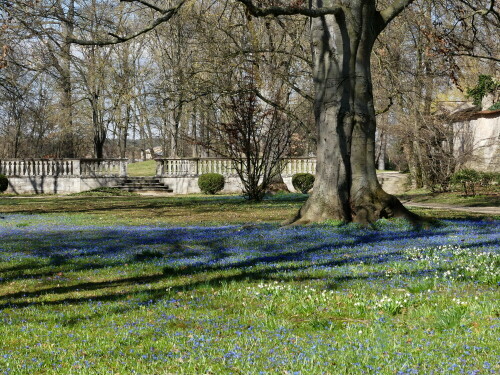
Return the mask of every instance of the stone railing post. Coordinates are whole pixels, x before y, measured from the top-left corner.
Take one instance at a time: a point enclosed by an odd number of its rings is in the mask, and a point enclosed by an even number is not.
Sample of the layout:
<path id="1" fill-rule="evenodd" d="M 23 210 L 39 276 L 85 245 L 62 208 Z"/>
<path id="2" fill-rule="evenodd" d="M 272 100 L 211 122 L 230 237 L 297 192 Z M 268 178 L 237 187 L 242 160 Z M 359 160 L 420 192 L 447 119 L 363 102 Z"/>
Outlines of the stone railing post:
<path id="1" fill-rule="evenodd" d="M 193 176 L 198 176 L 199 174 L 199 158 L 195 158 L 190 160 L 190 175 Z"/>
<path id="2" fill-rule="evenodd" d="M 164 160 L 162 159 L 155 159 L 156 165 L 156 177 L 162 177 L 164 174 Z"/>
<path id="3" fill-rule="evenodd" d="M 119 177 L 127 177 L 127 171 L 128 163 L 128 159 L 120 159 L 119 164 Z"/>
<path id="4" fill-rule="evenodd" d="M 73 165 L 73 174 L 76 176 L 81 176 L 81 163 L 79 159 L 77 159 L 72 161 Z"/>

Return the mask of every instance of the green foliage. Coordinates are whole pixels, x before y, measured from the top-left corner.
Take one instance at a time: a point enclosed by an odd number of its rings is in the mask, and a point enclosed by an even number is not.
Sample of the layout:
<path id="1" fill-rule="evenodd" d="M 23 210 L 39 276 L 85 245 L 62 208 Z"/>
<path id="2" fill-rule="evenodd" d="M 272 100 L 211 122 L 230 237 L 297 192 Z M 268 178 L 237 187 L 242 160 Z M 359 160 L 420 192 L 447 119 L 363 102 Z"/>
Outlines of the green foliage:
<path id="1" fill-rule="evenodd" d="M 441 331 L 448 330 L 459 326 L 467 312 L 467 306 L 454 306 L 445 310 L 438 316 L 437 323 L 437 328 Z"/>
<path id="2" fill-rule="evenodd" d="M 479 182 L 482 187 L 486 187 L 491 185 L 494 184 L 500 184 L 500 173 L 490 172 L 479 172 L 480 176 L 480 180 Z"/>
<path id="3" fill-rule="evenodd" d="M 223 190 L 225 182 L 224 176 L 216 173 L 207 173 L 199 176 L 198 181 L 198 185 L 200 189 L 203 193 L 212 195 L 222 190 Z"/>
<path id="4" fill-rule="evenodd" d="M 5 175 L 1 174 L 0 175 L 0 193 L 1 193 L 7 190 L 8 186 L 8 179 Z"/>
<path id="5" fill-rule="evenodd" d="M 500 102 L 498 102 L 494 104 L 489 108 L 488 109 L 488 110 L 497 111 L 495 110 L 500 110 Z"/>
<path id="6" fill-rule="evenodd" d="M 371 229 L 337 228 L 319 225 L 289 228 L 266 225 L 243 229 L 235 234 L 235 227 L 194 228 L 159 225 L 154 226 L 88 225 L 96 217 L 87 213 L 87 222 L 72 228 L 58 215 L 23 215 L 18 213 L 0 222 L 4 234 L 0 256 L 2 295 L 0 299 L 0 369 L 10 369 L 10 374 L 66 374 L 137 373 L 213 373 L 226 374 L 238 371 L 245 374 L 272 373 L 331 374 L 394 373 L 395 369 L 415 370 L 406 373 L 474 373 L 478 369 L 484 369 L 483 373 L 496 373 L 498 334 L 497 328 L 499 265 L 498 245 L 494 242 L 498 222 L 449 222 L 445 227 L 426 230 L 423 236 L 387 222 L 387 237 Z M 194 197 L 190 210 L 197 210 L 201 201 L 220 201 L 220 197 Z M 34 228 L 18 229 L 16 223 L 32 223 Z M 56 220 L 52 226 L 47 226 L 47 220 Z M 151 198 L 145 209 L 151 210 Z"/>
<path id="7" fill-rule="evenodd" d="M 475 195 L 475 185 L 480 182 L 481 178 L 481 174 L 477 171 L 472 169 L 463 169 L 456 172 L 452 175 L 451 181 L 456 184 L 460 184 L 463 188 L 465 195 Z"/>
<path id="8" fill-rule="evenodd" d="M 494 81 L 492 77 L 488 75 L 480 75 L 478 79 L 478 83 L 475 87 L 467 89 L 466 93 L 468 98 L 472 98 L 475 105 L 481 105 L 481 102 L 484 96 L 494 91 L 500 87 L 500 84 Z"/>
<path id="9" fill-rule="evenodd" d="M 479 182 L 480 180 L 481 175 L 478 171 L 471 169 L 463 169 L 454 173 L 452 177 L 452 181 L 455 183 L 470 182 Z"/>
<path id="10" fill-rule="evenodd" d="M 461 185 L 465 194 L 474 196 L 476 193 L 476 188 L 479 187 L 483 188 L 487 188 L 500 183 L 500 173 L 490 172 L 482 172 L 471 169 L 464 169 L 456 172 L 452 177 L 451 182 L 455 184 Z"/>
<path id="11" fill-rule="evenodd" d="M 299 174 L 295 174 L 292 178 L 292 184 L 296 190 L 300 191 L 301 193 L 306 194 L 313 186 L 315 179 L 315 178 L 312 174 L 306 173 L 297 173 Z"/>
<path id="12" fill-rule="evenodd" d="M 54 254 L 49 257 L 49 265 L 52 266 L 60 266 L 66 263 L 67 261 L 68 260 L 66 256 L 59 254 Z"/>

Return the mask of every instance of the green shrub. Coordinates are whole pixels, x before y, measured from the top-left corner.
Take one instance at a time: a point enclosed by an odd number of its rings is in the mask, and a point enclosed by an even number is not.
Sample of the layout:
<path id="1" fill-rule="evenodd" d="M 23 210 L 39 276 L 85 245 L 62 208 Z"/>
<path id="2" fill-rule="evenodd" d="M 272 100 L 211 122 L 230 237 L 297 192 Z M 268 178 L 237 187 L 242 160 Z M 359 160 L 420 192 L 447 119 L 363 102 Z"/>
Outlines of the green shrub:
<path id="1" fill-rule="evenodd" d="M 458 171 L 453 174 L 451 179 L 452 183 L 458 184 L 462 185 L 465 195 L 475 195 L 475 185 L 481 182 L 481 173 L 475 170 L 471 169 L 463 169 Z"/>
<path id="2" fill-rule="evenodd" d="M 7 190 L 8 186 L 8 179 L 5 175 L 1 174 L 0 175 L 0 193 L 1 193 Z"/>
<path id="3" fill-rule="evenodd" d="M 480 172 L 479 175 L 479 182 L 482 187 L 486 187 L 492 184 L 496 177 L 494 172 Z"/>
<path id="4" fill-rule="evenodd" d="M 206 194 L 215 194 L 220 191 L 224 188 L 225 181 L 224 176 L 216 173 L 206 173 L 208 174 L 203 174 L 199 176 L 198 181 L 198 185 L 201 191 Z"/>
<path id="5" fill-rule="evenodd" d="M 467 97 L 472 98 L 474 105 L 481 105 L 481 100 L 482 102 L 483 97 L 492 92 L 493 92 L 500 87 L 500 83 L 496 82 L 491 76 L 487 75 L 479 75 L 478 82 L 476 86 L 472 88 L 468 88 L 466 91 Z"/>
<path id="6" fill-rule="evenodd" d="M 314 175 L 307 173 L 299 173 L 292 176 L 292 184 L 294 188 L 304 194 L 306 194 L 313 186 L 315 179 Z"/>
<path id="7" fill-rule="evenodd" d="M 493 110 L 497 111 L 495 110 L 500 110 L 500 102 L 496 102 L 496 103 L 492 105 L 492 106 L 488 108 L 488 110 L 492 110 L 493 112 Z"/>

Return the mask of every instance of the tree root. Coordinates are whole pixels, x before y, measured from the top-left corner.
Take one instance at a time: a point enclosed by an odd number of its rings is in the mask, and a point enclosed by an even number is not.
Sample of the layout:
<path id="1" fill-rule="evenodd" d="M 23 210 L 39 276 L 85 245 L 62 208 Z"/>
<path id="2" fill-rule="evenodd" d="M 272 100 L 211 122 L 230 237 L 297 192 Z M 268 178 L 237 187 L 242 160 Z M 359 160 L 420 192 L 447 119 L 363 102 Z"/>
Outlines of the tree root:
<path id="1" fill-rule="evenodd" d="M 378 197 L 368 202 L 360 202 L 355 205 L 351 204 L 350 217 L 339 209 L 335 210 L 330 207 L 329 211 L 326 207 L 319 207 L 308 200 L 299 210 L 294 216 L 282 223 L 283 226 L 289 226 L 304 225 L 323 222 L 327 220 L 332 220 L 348 222 L 355 222 L 364 225 L 370 225 L 382 218 L 402 218 L 410 222 L 414 227 L 419 228 L 433 223 L 432 219 L 424 218 L 409 210 L 403 205 L 397 197 L 386 193 L 380 189 L 374 197 Z"/>

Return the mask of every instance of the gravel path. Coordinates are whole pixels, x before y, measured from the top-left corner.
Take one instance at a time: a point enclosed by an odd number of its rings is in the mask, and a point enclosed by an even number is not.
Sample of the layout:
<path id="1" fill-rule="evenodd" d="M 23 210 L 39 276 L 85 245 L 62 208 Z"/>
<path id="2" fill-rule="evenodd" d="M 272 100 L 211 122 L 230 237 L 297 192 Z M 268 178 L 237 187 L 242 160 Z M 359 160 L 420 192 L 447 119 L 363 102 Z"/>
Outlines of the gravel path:
<path id="1" fill-rule="evenodd" d="M 449 210 L 456 211 L 467 212 L 484 214 L 493 215 L 500 215 L 500 207 L 495 206 L 483 207 L 471 207 L 455 206 L 443 204 L 435 203 L 429 203 L 407 202 L 402 202 L 405 206 L 410 207 L 437 209 Z"/>

